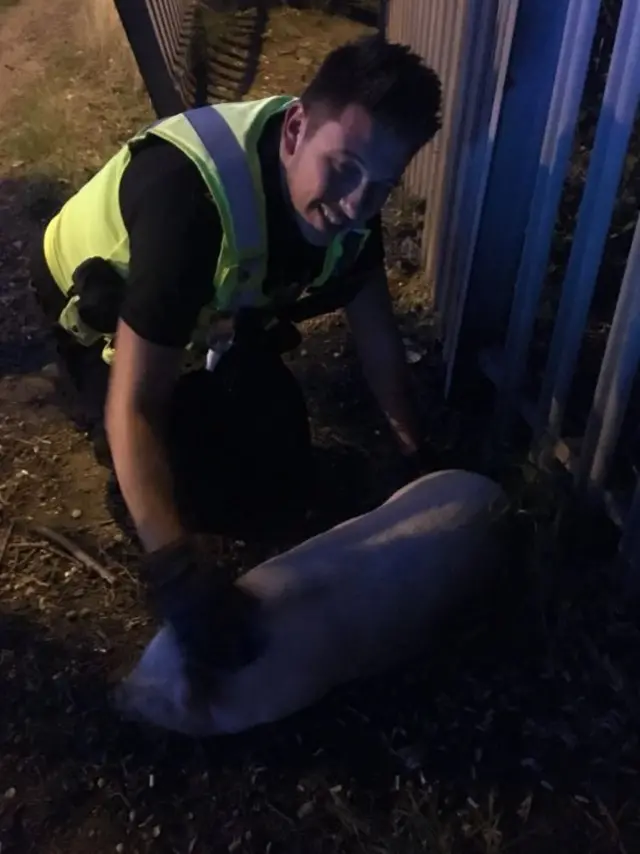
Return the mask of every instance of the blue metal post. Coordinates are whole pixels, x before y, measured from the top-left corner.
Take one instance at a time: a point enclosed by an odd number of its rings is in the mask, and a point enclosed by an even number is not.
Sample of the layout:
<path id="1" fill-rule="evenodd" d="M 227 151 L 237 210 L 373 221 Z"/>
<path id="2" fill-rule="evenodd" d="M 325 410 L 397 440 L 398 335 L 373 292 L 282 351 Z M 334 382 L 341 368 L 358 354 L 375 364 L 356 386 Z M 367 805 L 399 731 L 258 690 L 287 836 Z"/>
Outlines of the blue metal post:
<path id="1" fill-rule="evenodd" d="M 516 414 L 517 396 L 524 377 L 539 297 L 547 266 L 555 219 L 566 173 L 600 5 L 599 0 L 571 0 L 565 28 L 534 194 L 518 275 L 509 324 L 502 368 L 498 375 L 499 391 L 493 435 L 500 440 L 510 420 Z"/>
<path id="2" fill-rule="evenodd" d="M 579 486 L 587 488 L 588 493 L 595 499 L 601 494 L 621 429 L 633 383 L 640 361 L 640 219 L 636 229 L 595 393 L 594 400 L 581 449 L 577 479 Z"/>
<path id="3" fill-rule="evenodd" d="M 448 241 L 443 243 L 437 280 L 448 282 L 447 293 L 451 295 L 444 320 L 446 329 L 444 352 L 447 369 L 445 395 L 449 392 L 467 288 L 480 221 L 502 102 L 519 3 L 512 0 L 493 4 L 492 14 L 484 19 L 481 35 L 476 28 L 476 37 L 485 39 L 486 47 L 476 58 L 477 87 L 474 96 L 474 106 L 469 108 L 469 125 L 465 132 L 464 169 L 457 186 L 448 224 Z"/>
<path id="4" fill-rule="evenodd" d="M 545 374 L 537 418 L 538 433 L 548 430 L 551 438 L 559 439 L 568 394 L 576 363 L 621 177 L 640 94 L 640 6 L 637 0 L 625 0 L 622 9 L 585 190 L 582 201 Z"/>
<path id="5" fill-rule="evenodd" d="M 470 273 L 461 332 L 462 340 L 471 332 L 489 343 L 501 339 L 505 332 L 540 160 L 540 155 L 569 7 L 569 0 L 520 0 L 505 88 L 474 257 Z"/>

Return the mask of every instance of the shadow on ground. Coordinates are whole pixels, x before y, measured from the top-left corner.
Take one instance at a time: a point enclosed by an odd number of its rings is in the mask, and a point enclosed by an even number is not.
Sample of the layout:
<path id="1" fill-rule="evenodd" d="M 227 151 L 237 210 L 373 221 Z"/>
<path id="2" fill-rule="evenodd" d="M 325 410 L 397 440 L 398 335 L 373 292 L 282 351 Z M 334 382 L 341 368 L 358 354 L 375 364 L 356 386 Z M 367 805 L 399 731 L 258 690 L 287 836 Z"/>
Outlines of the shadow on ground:
<path id="1" fill-rule="evenodd" d="M 30 373 L 38 370 L 52 360 L 49 338 L 43 331 L 40 313 L 35 304 L 29 285 L 31 273 L 31 253 L 42 232 L 45 224 L 59 208 L 69 193 L 68 184 L 35 174 L 27 179 L 19 177 L 0 178 L 0 230 L 2 237 L 0 244 L 0 303 L 3 309 L 0 319 L 0 375 Z"/>

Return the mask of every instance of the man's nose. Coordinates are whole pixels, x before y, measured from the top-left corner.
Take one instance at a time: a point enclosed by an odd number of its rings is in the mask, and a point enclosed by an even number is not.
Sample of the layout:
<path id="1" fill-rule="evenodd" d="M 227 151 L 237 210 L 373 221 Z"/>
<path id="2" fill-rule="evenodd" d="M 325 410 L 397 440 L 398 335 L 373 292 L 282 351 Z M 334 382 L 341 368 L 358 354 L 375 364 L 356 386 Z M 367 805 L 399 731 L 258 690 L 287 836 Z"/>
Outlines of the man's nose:
<path id="1" fill-rule="evenodd" d="M 363 179 L 360 183 L 349 192 L 341 201 L 341 208 L 345 216 L 352 221 L 356 221 L 361 218 L 369 196 L 370 183 L 367 179 Z"/>

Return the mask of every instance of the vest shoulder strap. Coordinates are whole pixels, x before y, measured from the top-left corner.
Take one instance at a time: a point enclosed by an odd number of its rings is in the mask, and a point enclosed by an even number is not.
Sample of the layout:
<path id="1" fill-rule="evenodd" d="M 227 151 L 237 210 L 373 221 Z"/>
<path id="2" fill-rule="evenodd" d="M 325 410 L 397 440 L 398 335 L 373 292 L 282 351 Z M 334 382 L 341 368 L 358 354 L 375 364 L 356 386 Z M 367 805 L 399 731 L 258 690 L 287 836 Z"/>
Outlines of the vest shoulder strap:
<path id="1" fill-rule="evenodd" d="M 261 213 L 246 152 L 224 117 L 214 108 L 209 106 L 186 111 L 184 115 L 217 168 L 219 179 L 226 197 L 233 224 L 237 249 L 241 256 L 251 252 L 261 245 Z"/>

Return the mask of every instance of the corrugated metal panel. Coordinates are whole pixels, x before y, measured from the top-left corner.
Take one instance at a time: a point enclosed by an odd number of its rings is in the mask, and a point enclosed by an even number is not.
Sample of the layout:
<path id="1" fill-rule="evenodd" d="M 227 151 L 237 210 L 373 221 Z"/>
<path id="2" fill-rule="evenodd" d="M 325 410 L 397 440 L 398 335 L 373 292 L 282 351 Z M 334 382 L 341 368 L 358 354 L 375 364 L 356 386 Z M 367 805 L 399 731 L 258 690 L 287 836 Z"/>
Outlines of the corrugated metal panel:
<path id="1" fill-rule="evenodd" d="M 433 268 L 432 257 L 434 234 L 442 201 L 446 160 L 450 157 L 455 118 L 453 109 L 458 93 L 458 70 L 460 65 L 462 37 L 471 10 L 477 0 L 389 0 L 388 36 L 390 40 L 406 44 L 425 59 L 428 64 L 440 75 L 443 87 L 443 127 L 436 139 L 415 157 L 405 176 L 405 187 L 411 194 L 427 200 L 425 235 L 423 250 L 427 277 L 431 278 Z"/>

